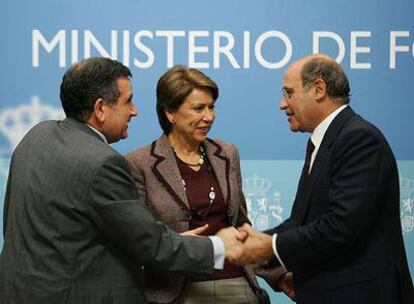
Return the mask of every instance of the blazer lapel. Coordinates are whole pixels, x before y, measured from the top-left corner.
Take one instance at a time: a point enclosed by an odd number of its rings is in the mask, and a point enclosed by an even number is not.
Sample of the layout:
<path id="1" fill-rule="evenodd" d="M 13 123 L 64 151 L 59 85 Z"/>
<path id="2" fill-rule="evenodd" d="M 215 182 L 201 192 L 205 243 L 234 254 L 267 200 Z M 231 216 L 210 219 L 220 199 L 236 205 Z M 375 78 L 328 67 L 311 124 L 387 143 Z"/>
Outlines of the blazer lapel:
<path id="1" fill-rule="evenodd" d="M 172 196 L 173 196 L 175 200 L 184 211 L 189 211 L 189 204 L 177 163 L 172 149 L 169 144 L 167 137 L 163 134 L 158 140 L 153 142 L 151 150 L 151 154 L 155 159 L 152 169 L 154 173 L 158 179 Z"/>
<path id="2" fill-rule="evenodd" d="M 229 179 L 230 162 L 228 158 L 223 152 L 221 147 L 217 143 L 210 139 L 207 139 L 204 144 L 206 151 L 208 159 L 212 167 L 222 192 L 225 203 L 227 203 L 230 199 Z"/>
<path id="3" fill-rule="evenodd" d="M 319 178 L 322 173 L 324 173 L 324 167 L 327 162 L 331 147 L 335 140 L 338 136 L 344 125 L 351 117 L 355 115 L 355 112 L 349 106 L 338 114 L 329 126 L 324 136 L 316 156 L 309 176 L 305 184 L 303 180 L 303 172 L 302 174 L 299 187 L 302 191 L 301 196 L 301 207 L 296 209 L 297 212 L 296 217 L 298 223 L 302 224 L 306 217 L 313 192 L 318 183 Z"/>

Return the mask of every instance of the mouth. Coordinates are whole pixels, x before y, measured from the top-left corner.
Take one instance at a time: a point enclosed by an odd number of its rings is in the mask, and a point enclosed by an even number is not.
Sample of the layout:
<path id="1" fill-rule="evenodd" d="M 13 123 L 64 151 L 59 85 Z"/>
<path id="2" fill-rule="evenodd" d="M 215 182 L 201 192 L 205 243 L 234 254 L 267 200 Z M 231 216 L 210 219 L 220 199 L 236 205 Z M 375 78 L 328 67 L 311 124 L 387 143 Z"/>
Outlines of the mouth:
<path id="1" fill-rule="evenodd" d="M 204 133 L 208 133 L 211 127 L 212 126 L 206 126 L 204 127 L 198 127 L 197 129 Z"/>
<path id="2" fill-rule="evenodd" d="M 286 111 L 285 113 L 287 117 L 288 120 L 290 121 L 290 120 L 294 114 L 293 112 L 288 112 Z"/>
<path id="3" fill-rule="evenodd" d="M 285 113 L 287 117 L 288 122 L 291 123 L 292 119 L 293 119 L 294 113 L 292 112 L 285 112 Z"/>

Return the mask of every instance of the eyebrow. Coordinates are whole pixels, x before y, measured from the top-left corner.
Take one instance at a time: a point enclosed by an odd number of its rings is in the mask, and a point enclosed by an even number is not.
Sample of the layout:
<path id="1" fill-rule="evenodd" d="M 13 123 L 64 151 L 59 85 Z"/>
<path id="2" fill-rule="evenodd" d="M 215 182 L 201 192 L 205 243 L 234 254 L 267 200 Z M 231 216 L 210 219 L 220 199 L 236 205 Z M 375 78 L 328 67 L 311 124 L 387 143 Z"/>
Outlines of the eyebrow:
<path id="1" fill-rule="evenodd" d="M 292 87 L 287 87 L 285 86 L 281 89 L 284 90 L 289 94 L 293 94 L 294 92 L 294 88 Z"/>
<path id="2" fill-rule="evenodd" d="M 197 100 L 195 101 L 194 102 L 193 100 L 192 105 L 204 105 L 211 104 L 215 104 L 216 101 L 214 99 L 211 103 Z"/>

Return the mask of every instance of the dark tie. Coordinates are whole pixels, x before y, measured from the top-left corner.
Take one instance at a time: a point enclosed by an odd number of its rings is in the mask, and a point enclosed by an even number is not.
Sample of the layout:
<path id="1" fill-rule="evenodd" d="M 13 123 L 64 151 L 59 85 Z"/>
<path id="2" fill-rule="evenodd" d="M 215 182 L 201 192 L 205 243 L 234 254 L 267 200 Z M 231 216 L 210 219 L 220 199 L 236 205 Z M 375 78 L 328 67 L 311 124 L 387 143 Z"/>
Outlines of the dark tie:
<path id="1" fill-rule="evenodd" d="M 309 177 L 309 172 L 311 160 L 312 154 L 315 148 L 315 147 L 310 138 L 308 140 L 306 151 L 305 161 L 304 168 L 304 172 L 305 182 L 306 182 L 308 175 Z"/>

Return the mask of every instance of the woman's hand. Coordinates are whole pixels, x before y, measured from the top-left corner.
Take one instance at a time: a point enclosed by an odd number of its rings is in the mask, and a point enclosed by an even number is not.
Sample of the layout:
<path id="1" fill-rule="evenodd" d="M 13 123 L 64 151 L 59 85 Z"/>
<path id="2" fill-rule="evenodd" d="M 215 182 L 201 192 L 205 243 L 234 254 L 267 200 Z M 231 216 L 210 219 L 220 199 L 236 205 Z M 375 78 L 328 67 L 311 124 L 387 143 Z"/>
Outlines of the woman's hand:
<path id="1" fill-rule="evenodd" d="M 180 233 L 181 236 L 201 236 L 201 234 L 207 230 L 209 226 L 210 225 L 206 224 L 205 225 L 198 227 L 194 229 L 190 230 Z"/>

